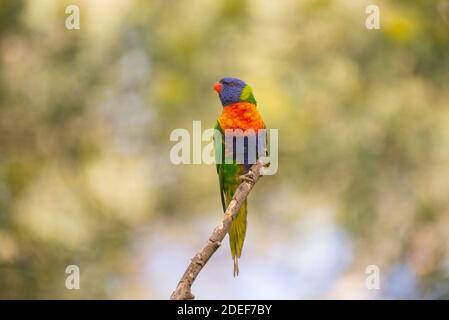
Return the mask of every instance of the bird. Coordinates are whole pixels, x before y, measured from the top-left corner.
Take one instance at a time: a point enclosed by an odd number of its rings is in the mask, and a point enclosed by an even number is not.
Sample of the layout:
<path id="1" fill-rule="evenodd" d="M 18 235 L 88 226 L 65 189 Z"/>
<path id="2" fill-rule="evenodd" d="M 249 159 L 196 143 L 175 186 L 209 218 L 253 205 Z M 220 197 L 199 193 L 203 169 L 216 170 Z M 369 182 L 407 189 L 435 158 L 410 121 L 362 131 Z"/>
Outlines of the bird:
<path id="1" fill-rule="evenodd" d="M 215 153 L 216 159 L 221 160 L 216 162 L 216 168 L 219 179 L 220 195 L 222 207 L 224 212 L 231 201 L 235 192 L 242 180 L 251 179 L 248 174 L 252 164 L 249 160 L 251 151 L 247 151 L 251 148 L 249 141 L 254 141 L 249 138 L 250 135 L 255 135 L 256 145 L 256 157 L 266 153 L 266 138 L 262 139 L 257 135 L 261 129 L 266 129 L 265 124 L 257 108 L 257 103 L 253 94 L 252 88 L 243 81 L 237 78 L 231 77 L 225 77 L 214 84 L 213 88 L 218 94 L 222 107 L 222 112 L 216 123 L 215 128 L 222 138 L 220 144 L 215 143 Z M 234 267 L 233 272 L 234 277 L 238 276 L 239 272 L 238 260 L 241 256 L 247 228 L 247 202 L 246 198 L 239 211 L 232 222 L 228 233 L 231 252 Z M 237 149 L 236 144 L 239 128 L 243 134 L 244 146 L 243 151 Z M 225 135 L 229 132 L 236 132 L 232 140 L 226 140 Z M 232 146 L 226 145 L 227 141 L 232 141 Z M 243 161 L 238 161 L 238 156 L 242 156 Z M 262 153 L 258 152 L 263 149 Z"/>

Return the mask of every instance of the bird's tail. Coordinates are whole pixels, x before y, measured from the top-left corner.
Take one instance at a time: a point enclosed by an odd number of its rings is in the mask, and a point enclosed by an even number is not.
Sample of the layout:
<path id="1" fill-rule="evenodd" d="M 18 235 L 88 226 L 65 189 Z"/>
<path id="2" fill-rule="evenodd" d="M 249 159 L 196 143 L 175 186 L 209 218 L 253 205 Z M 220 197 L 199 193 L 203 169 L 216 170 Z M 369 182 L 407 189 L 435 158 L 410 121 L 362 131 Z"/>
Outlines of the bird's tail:
<path id="1" fill-rule="evenodd" d="M 240 258 L 246 233 L 247 223 L 247 201 L 245 200 L 235 218 L 232 222 L 229 231 L 229 235 L 230 245 L 232 256 L 234 263 L 234 270 L 233 275 L 238 277 L 239 272 L 238 263 L 238 259 Z"/>

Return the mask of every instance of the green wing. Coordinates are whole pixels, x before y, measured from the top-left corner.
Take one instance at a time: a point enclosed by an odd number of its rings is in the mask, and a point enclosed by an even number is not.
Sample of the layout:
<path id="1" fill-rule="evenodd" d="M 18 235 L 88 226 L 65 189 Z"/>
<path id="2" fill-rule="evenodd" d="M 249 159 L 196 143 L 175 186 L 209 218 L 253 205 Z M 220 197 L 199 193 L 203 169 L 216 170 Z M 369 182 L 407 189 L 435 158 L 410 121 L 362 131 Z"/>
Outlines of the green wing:
<path id="1" fill-rule="evenodd" d="M 219 177 L 220 195 L 223 211 L 224 213 L 226 210 L 225 196 L 224 183 L 224 169 L 223 165 L 224 161 L 224 151 L 225 147 L 224 142 L 224 133 L 221 127 L 220 126 L 218 120 L 214 128 L 221 136 L 221 144 L 220 141 L 215 141 L 215 156 L 217 173 Z"/>

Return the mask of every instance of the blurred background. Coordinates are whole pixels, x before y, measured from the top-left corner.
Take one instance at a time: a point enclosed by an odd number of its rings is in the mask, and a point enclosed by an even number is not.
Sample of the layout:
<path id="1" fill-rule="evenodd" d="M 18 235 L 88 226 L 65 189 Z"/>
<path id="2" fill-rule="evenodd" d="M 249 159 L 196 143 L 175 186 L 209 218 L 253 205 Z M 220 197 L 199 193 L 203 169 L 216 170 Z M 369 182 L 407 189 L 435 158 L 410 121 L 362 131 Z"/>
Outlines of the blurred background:
<path id="1" fill-rule="evenodd" d="M 347 299 L 449 299 L 449 0 L 386 1 L 274 0 L 189 1 L 123 0 L 20 1 L 6 0 L 0 2 L 0 298 L 123 299 L 168 299 L 194 253 L 203 245 L 221 216 L 218 180 L 214 165 L 173 165 L 169 159 L 171 131 L 178 128 L 192 129 L 192 120 L 201 120 L 203 129 L 212 128 L 222 108 L 212 87 L 214 82 L 227 75 L 242 78 L 253 87 L 259 108 L 268 126 L 279 130 L 279 173 L 261 179 L 249 197 L 249 225 L 238 278 L 232 278 L 232 262 L 227 240 L 202 271 L 192 290 L 201 299 L 296 299 L 300 298 Z M 80 30 L 65 29 L 66 7 L 71 4 L 80 6 Z M 380 30 L 367 30 L 365 7 L 371 3 L 380 7 Z M 80 290 L 66 290 L 66 266 L 78 265 L 81 273 Z M 380 290 L 367 290 L 365 269 L 372 264 L 380 268 Z"/>

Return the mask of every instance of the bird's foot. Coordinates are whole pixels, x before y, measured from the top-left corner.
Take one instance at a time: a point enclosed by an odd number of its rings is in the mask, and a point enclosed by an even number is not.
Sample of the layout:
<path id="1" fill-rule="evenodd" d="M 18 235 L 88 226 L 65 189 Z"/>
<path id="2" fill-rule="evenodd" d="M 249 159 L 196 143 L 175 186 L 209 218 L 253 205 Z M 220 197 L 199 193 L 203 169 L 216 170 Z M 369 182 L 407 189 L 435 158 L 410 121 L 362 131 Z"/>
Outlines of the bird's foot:
<path id="1" fill-rule="evenodd" d="M 242 182 L 246 182 L 253 185 L 257 181 L 255 181 L 256 179 L 255 174 L 250 170 L 249 172 L 245 174 L 240 176 L 239 178 Z"/>

